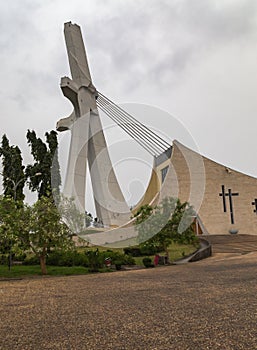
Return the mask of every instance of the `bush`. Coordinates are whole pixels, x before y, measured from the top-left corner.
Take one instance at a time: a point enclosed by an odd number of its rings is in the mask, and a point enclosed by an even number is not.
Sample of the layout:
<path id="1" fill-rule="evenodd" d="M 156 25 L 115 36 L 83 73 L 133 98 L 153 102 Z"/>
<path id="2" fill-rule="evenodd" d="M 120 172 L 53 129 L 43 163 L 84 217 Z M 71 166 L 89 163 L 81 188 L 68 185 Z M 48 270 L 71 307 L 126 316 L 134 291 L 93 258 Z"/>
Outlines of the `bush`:
<path id="1" fill-rule="evenodd" d="M 155 255 L 155 254 L 163 251 L 164 250 L 162 246 L 158 246 L 150 244 L 146 244 L 142 245 L 140 249 L 141 249 L 141 252 L 142 256 L 147 255 Z"/>
<path id="2" fill-rule="evenodd" d="M 53 251 L 48 255 L 46 260 L 46 264 L 50 266 L 68 266 L 66 267 L 75 266 L 82 266 L 86 267 L 89 265 L 87 257 L 83 254 L 73 250 L 74 251 Z"/>
<path id="3" fill-rule="evenodd" d="M 61 266 L 60 263 L 60 259 L 61 261 L 63 252 L 57 251 L 52 251 L 46 258 L 46 264 L 52 266 Z"/>
<path id="4" fill-rule="evenodd" d="M 142 256 L 141 249 L 138 247 L 127 247 L 129 248 L 124 248 L 123 250 L 126 255 L 129 255 L 134 257 L 138 257 Z"/>
<path id="5" fill-rule="evenodd" d="M 0 257 L 0 265 L 7 265 L 8 263 L 8 255 L 4 254 L 1 254 Z"/>
<path id="6" fill-rule="evenodd" d="M 121 270 L 121 265 L 122 267 L 123 263 L 121 260 L 116 260 L 115 262 L 115 266 L 116 270 Z"/>
<path id="7" fill-rule="evenodd" d="M 100 252 L 97 248 L 96 250 L 90 249 L 86 249 L 85 251 L 79 252 L 75 250 L 67 251 L 58 250 L 54 250 L 49 253 L 46 258 L 46 265 L 51 266 L 68 266 L 66 267 L 75 266 L 79 266 L 88 267 L 91 272 L 95 272 L 104 266 L 105 258 L 110 258 L 113 265 L 118 261 L 121 262 L 121 265 L 134 265 L 135 261 L 132 256 L 127 255 L 112 251 L 104 251 Z M 39 260 L 37 256 L 33 256 L 25 258 L 24 263 L 26 265 L 39 265 Z M 7 260 L 1 259 L 5 262 Z"/>
<path id="8" fill-rule="evenodd" d="M 95 251 L 91 250 L 86 251 L 85 253 L 87 257 L 89 266 L 89 271 L 92 272 L 98 272 L 99 270 L 103 265 L 103 254 L 101 254 L 97 248 Z"/>
<path id="9" fill-rule="evenodd" d="M 24 265 L 39 265 L 40 261 L 39 263 L 39 258 L 35 255 L 29 257 L 28 258 L 27 256 L 23 262 Z"/>
<path id="10" fill-rule="evenodd" d="M 153 267 L 155 266 L 153 265 L 152 262 L 151 258 L 146 257 L 143 259 L 143 263 L 146 268 Z"/>
<path id="11" fill-rule="evenodd" d="M 161 245 L 157 245 L 149 244 L 144 243 L 137 247 L 129 247 L 124 249 L 124 253 L 131 256 L 135 257 L 139 257 L 149 255 L 155 255 L 155 254 L 163 251 L 163 247 Z"/>
<path id="12" fill-rule="evenodd" d="M 74 266 L 79 266 L 88 267 L 89 265 L 88 259 L 85 255 L 84 253 L 80 253 L 76 252 L 74 255 L 73 259 Z"/>
<path id="13" fill-rule="evenodd" d="M 135 260 L 132 256 L 128 255 L 124 255 L 124 265 L 134 265 L 136 264 Z"/>
<path id="14" fill-rule="evenodd" d="M 26 253 L 22 253 L 18 254 L 14 254 L 13 260 L 17 261 L 24 262 L 24 261 L 26 258 Z"/>
<path id="15" fill-rule="evenodd" d="M 101 253 L 103 257 L 103 262 L 105 259 L 106 258 L 110 258 L 112 262 L 112 264 L 116 264 L 116 261 L 120 261 L 121 263 L 121 265 L 135 265 L 135 261 L 131 255 L 128 255 L 124 254 L 114 251 L 109 250 L 107 251 L 101 252 Z"/>

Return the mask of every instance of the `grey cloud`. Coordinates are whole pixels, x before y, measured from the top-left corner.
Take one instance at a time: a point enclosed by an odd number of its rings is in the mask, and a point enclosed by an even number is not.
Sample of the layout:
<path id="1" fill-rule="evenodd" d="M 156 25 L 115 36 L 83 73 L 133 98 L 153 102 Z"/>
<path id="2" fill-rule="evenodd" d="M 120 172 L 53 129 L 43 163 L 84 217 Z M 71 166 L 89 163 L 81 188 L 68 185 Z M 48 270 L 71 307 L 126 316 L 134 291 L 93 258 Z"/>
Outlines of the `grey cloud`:
<path id="1" fill-rule="evenodd" d="M 257 3 L 252 1 L 244 1 L 231 3 L 230 6 L 226 6 L 224 2 L 219 8 L 215 7 L 215 2 L 199 0 L 200 1 L 185 1 L 179 6 L 178 16 L 179 24 L 175 22 L 175 26 L 182 26 L 179 31 L 179 38 L 172 34 L 172 25 L 170 25 L 170 30 L 163 31 L 167 33 L 166 41 L 170 44 L 169 55 L 160 55 L 151 71 L 154 77 L 158 78 L 161 73 L 170 75 L 179 74 L 183 74 L 183 70 L 186 69 L 189 63 L 193 64 L 202 59 L 207 51 L 218 50 L 220 47 L 230 45 L 234 40 L 238 41 L 248 39 L 248 35 L 255 32 L 256 28 L 256 13 Z M 168 17 L 170 8 L 166 3 L 166 10 L 163 15 Z M 181 35 L 181 28 L 184 33 Z"/>
<path id="2" fill-rule="evenodd" d="M 252 31 L 256 25 L 256 17 L 257 3 L 251 0 L 237 1 L 232 2 L 226 1 L 218 3 L 219 2 L 205 1 L 202 0 L 193 2 L 187 1 L 187 6 L 184 7 L 184 14 L 186 22 L 190 28 L 193 28 L 197 35 L 221 40 L 222 41 L 234 39 L 238 40 L 240 37 L 245 35 Z"/>
<path id="3" fill-rule="evenodd" d="M 97 57 L 101 51 L 101 58 L 106 57 L 108 64 L 100 63 L 105 75 L 112 75 L 116 73 L 115 78 L 123 80 L 128 89 L 133 85 L 146 84 L 150 79 L 162 84 L 163 77 L 168 75 L 173 80 L 175 76 L 183 73 L 189 63 L 193 63 L 195 59 L 200 59 L 206 51 L 215 49 L 228 44 L 234 40 L 243 40 L 247 35 L 255 30 L 257 2 L 251 1 L 239 1 L 218 3 L 213 1 L 202 0 L 173 2 L 163 0 L 157 3 L 153 1 L 139 1 L 140 7 L 125 6 L 122 10 L 114 6 L 113 15 L 101 19 L 101 23 L 95 25 L 105 30 L 98 30 L 94 33 L 88 32 L 88 39 L 92 54 L 97 62 Z"/>
<path id="4" fill-rule="evenodd" d="M 87 7 L 89 2 L 78 1 L 73 5 L 67 6 L 67 12 L 76 13 L 83 30 L 89 55 L 90 64 L 97 80 L 104 85 L 109 84 L 110 80 L 123 86 L 125 91 L 137 86 L 156 83 L 163 85 L 169 79 L 173 84 L 181 80 L 189 64 L 193 65 L 197 60 L 201 60 L 203 53 L 244 37 L 255 29 L 257 2 L 249 0 L 238 1 L 186 0 L 175 1 L 162 0 L 157 2 L 153 0 L 145 0 L 123 3 L 111 1 L 99 1 L 95 9 L 99 9 L 101 15 L 89 16 L 84 22 L 83 11 L 80 15 L 75 9 L 83 6 Z M 49 92 L 57 86 L 52 77 L 55 71 L 62 75 L 69 74 L 64 44 L 56 32 L 51 39 L 41 21 L 39 29 L 38 22 L 47 7 L 49 11 L 53 2 L 53 10 L 62 4 L 58 1 L 47 1 L 43 2 L 27 0 L 21 4 L 16 1 L 12 1 L 2 9 L 0 25 L 0 58 L 1 64 L 8 65 L 4 75 L 12 74 L 7 70 L 18 68 L 19 78 L 16 82 L 21 87 L 32 79 L 35 87 L 45 86 Z M 48 51 L 44 51 L 43 47 L 48 47 Z M 51 44 L 54 39 L 57 45 Z"/>
<path id="5" fill-rule="evenodd" d="M 2 67 L 1 78 L 3 83 L 0 88 L 2 122 L 1 127 L 8 134 L 13 135 L 13 139 L 24 137 L 26 128 L 37 128 L 41 134 L 54 126 L 59 114 L 70 112 L 71 106 L 62 96 L 59 86 L 60 76 L 69 75 L 69 70 L 63 34 L 63 23 L 70 20 L 81 25 L 94 82 L 98 88 L 115 100 L 117 97 L 142 100 L 162 104 L 164 100 L 168 109 L 185 116 L 193 113 L 193 109 L 208 110 L 207 102 L 202 100 L 202 91 L 196 91 L 195 82 L 192 72 L 195 68 L 197 75 L 204 60 L 216 64 L 216 60 L 210 60 L 215 52 L 219 53 L 218 68 L 223 68 L 223 58 L 229 62 L 234 52 L 229 49 L 232 42 L 238 49 L 244 42 L 249 58 L 242 57 L 242 61 L 247 64 L 255 53 L 257 1 L 253 0 L 141 0 L 134 1 L 100 0 L 77 0 L 73 2 L 66 0 L 14 0 L 1 3 L 0 24 L 0 63 Z M 205 82 L 198 88 L 204 90 L 210 78 L 203 72 Z M 232 78 L 227 84 L 230 94 L 235 84 Z M 254 68 L 248 67 L 249 81 L 253 75 Z M 14 123 L 20 130 L 21 137 L 13 129 Z M 256 114 L 254 100 L 251 107 L 252 115 Z M 253 80 L 251 91 L 255 91 L 255 84 Z M 212 86 L 217 95 L 221 91 Z M 205 147 L 212 147 L 207 139 Z M 229 50 L 227 55 L 223 52 L 225 47 Z M 240 65 L 235 64 L 235 69 L 240 69 Z M 218 114 L 225 109 L 220 107 Z M 191 125 L 197 125 L 198 115 L 196 121 Z M 201 100 L 198 107 L 197 98 Z M 226 110 L 232 110 L 230 105 Z M 171 102 L 170 95 L 174 98 Z M 249 106 L 248 100 L 245 105 Z"/>

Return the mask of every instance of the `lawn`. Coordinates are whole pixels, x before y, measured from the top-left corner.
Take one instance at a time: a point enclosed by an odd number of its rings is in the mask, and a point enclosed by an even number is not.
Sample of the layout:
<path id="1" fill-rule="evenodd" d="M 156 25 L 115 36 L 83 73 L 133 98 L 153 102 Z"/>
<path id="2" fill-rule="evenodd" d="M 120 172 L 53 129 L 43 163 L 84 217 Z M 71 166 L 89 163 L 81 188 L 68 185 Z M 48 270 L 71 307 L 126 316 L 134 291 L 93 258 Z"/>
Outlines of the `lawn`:
<path id="1" fill-rule="evenodd" d="M 184 256 L 190 255 L 192 253 L 197 249 L 197 247 L 193 245 L 186 245 L 174 243 L 173 243 L 168 247 L 170 263 L 181 258 Z M 143 265 L 142 259 L 143 261 L 144 256 L 142 257 L 135 257 L 136 265 L 144 266 Z M 152 256 L 148 256 L 152 259 L 153 262 L 154 256 L 155 255 L 150 255 Z M 161 255 L 165 255 L 165 252 L 162 252 L 158 254 Z"/>
<path id="2" fill-rule="evenodd" d="M 9 271 L 7 266 L 0 265 L 0 278 L 20 278 L 25 277 L 38 276 L 42 275 L 41 270 L 39 265 L 32 265 L 28 266 L 24 265 L 17 265 L 11 267 L 11 271 Z M 69 267 L 52 266 L 48 266 L 47 271 L 49 276 L 63 276 L 74 275 L 85 274 L 89 273 L 87 268 L 79 266 Z M 104 272 L 109 271 L 105 268 L 101 269 L 100 268 L 100 272 Z"/>
<path id="3" fill-rule="evenodd" d="M 183 257 L 191 254 L 198 249 L 198 246 L 193 245 L 189 245 L 173 243 L 169 246 L 168 251 L 169 249 L 169 257 L 171 262 L 179 259 Z"/>

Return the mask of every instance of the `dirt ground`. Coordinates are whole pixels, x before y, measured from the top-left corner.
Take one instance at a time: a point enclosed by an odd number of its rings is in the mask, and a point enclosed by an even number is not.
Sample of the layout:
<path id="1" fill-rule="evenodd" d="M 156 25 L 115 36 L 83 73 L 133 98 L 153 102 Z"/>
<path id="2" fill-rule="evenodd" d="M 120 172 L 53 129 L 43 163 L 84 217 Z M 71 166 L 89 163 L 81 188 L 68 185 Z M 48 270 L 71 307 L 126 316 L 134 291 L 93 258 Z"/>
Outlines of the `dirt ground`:
<path id="1" fill-rule="evenodd" d="M 80 276 L 30 279 L 0 282 L 0 349 L 7 350 L 11 349 L 28 350 L 48 349 L 129 350 L 173 349 L 178 350 L 236 349 L 250 350 L 257 349 L 257 252 L 244 255 L 228 254 L 217 254 L 213 257 L 199 262 L 184 265 Z"/>

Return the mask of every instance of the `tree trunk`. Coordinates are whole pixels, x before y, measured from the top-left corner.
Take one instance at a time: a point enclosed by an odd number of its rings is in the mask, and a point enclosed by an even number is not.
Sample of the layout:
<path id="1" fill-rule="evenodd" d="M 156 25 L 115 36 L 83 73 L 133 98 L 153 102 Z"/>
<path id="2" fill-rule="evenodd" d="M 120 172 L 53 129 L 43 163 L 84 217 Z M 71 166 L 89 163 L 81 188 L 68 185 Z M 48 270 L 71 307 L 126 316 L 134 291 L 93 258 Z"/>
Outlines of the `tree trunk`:
<path id="1" fill-rule="evenodd" d="M 42 275 L 47 275 L 46 261 L 46 257 L 44 253 L 44 251 L 40 256 L 40 263 L 41 271 Z"/>

